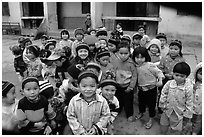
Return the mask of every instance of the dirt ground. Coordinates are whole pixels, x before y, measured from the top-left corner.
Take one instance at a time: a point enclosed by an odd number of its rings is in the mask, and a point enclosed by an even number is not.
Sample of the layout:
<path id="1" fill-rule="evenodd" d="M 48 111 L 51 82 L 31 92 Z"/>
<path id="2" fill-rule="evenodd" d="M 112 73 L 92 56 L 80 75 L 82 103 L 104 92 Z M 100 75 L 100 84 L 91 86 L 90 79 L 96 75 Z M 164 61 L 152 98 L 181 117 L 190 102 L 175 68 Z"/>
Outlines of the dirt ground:
<path id="1" fill-rule="evenodd" d="M 159 118 L 158 114 L 154 119 L 154 123 L 151 129 L 145 129 L 144 125 L 148 120 L 148 114 L 144 114 L 146 115 L 141 119 L 133 122 L 128 122 L 126 118 L 125 117 L 124 111 L 122 111 L 122 113 L 118 115 L 114 123 L 115 131 L 114 129 L 114 134 L 119 135 L 160 135 L 160 131 Z M 17 93 L 19 96 L 17 97 L 20 97 L 19 93 L 20 87 L 20 82 L 19 82 L 14 70 L 13 63 L 13 59 L 14 57 L 9 49 L 9 46 L 16 44 L 17 44 L 17 40 L 19 36 L 3 35 L 2 38 L 2 80 L 7 80 L 15 84 L 17 88 L 16 89 Z M 201 61 L 202 61 L 202 41 L 200 38 L 194 37 L 176 37 L 179 39 L 183 42 L 183 51 L 184 57 L 188 61 L 186 62 L 190 64 L 192 73 L 195 68 L 196 65 Z M 135 94 L 134 109 L 134 115 L 138 115 L 138 109 L 137 94 Z M 35 44 L 39 44 L 40 42 L 39 40 L 32 42 Z M 190 77 L 192 78 L 192 74 Z"/>

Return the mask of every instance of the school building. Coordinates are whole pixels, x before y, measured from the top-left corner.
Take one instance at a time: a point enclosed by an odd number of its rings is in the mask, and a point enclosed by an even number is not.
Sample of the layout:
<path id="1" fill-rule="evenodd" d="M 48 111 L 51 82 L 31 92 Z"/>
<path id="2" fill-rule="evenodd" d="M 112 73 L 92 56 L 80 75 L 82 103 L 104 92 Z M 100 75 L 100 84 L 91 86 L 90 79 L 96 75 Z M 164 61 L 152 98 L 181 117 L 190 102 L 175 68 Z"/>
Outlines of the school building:
<path id="1" fill-rule="evenodd" d="M 109 30 L 113 30 L 115 24 L 119 22 L 123 24 L 123 30 L 128 31 L 135 31 L 139 25 L 146 25 L 146 33 L 149 35 L 154 35 L 159 32 L 168 33 L 175 35 L 189 35 L 202 36 L 202 16 L 192 15 L 186 11 L 181 11 L 179 7 L 177 8 L 173 7 L 169 7 L 156 2 L 2 2 L 2 24 L 4 29 L 4 24 L 9 23 L 7 22 L 20 24 L 19 25 L 21 29 L 21 33 L 27 33 L 39 31 L 41 29 L 47 32 L 58 31 L 65 28 L 69 30 L 72 30 L 78 27 L 84 28 L 84 23 L 87 13 L 91 14 L 92 25 L 93 29 L 103 25 Z M 202 6 L 202 2 L 198 3 L 203 7 Z M 3 29 L 3 34 L 6 33 Z"/>

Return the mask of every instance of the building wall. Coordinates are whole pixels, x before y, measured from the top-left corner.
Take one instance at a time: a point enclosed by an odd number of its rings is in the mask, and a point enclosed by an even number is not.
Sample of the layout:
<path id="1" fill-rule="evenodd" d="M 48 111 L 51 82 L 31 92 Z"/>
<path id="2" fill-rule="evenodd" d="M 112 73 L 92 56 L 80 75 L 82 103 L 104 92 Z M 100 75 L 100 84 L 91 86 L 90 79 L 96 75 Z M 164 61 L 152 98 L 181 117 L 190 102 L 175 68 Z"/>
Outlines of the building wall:
<path id="1" fill-rule="evenodd" d="M 20 5 L 20 3 L 18 2 L 9 2 L 8 5 L 9 3 L 9 8 L 10 16 L 2 16 L 2 22 L 17 22 L 21 23 L 21 15 L 20 8 L 21 10 Z"/>
<path id="2" fill-rule="evenodd" d="M 202 36 L 202 18 L 195 16 L 185 16 L 177 15 L 177 10 L 175 10 L 175 9 L 162 6 L 160 6 L 160 16 L 162 19 L 161 23 L 160 21 L 158 27 L 158 32 L 170 33 L 174 34 L 189 35 L 193 35 Z"/>

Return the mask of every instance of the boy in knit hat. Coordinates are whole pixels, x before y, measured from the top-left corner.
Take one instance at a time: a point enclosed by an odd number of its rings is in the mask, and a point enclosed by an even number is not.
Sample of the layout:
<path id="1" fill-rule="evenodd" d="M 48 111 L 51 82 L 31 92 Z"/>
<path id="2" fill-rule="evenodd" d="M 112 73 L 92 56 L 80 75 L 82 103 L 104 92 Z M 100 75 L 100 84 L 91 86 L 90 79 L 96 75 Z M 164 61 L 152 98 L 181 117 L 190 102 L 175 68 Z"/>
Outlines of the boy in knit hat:
<path id="1" fill-rule="evenodd" d="M 155 37 L 161 41 L 161 57 L 164 57 L 168 54 L 169 50 L 169 45 L 167 43 L 167 37 L 164 33 L 160 33 Z"/>
<path id="2" fill-rule="evenodd" d="M 72 134 L 77 135 L 103 135 L 106 133 L 107 129 L 107 124 L 110 118 L 110 111 L 109 107 L 105 98 L 96 93 L 96 91 L 98 87 L 98 78 L 96 74 L 94 72 L 86 70 L 79 75 L 78 79 L 78 83 L 80 91 L 77 95 L 72 98 L 68 106 L 67 115 L 68 122 L 72 132 Z"/>
<path id="3" fill-rule="evenodd" d="M 147 47 L 146 47 L 151 58 L 151 63 L 152 61 L 155 65 L 159 65 L 161 58 L 161 44 L 160 40 L 156 39 L 152 39 L 147 45 Z"/>
<path id="4" fill-rule="evenodd" d="M 108 131 L 107 131 L 109 135 L 113 135 L 113 131 L 114 127 L 113 128 L 113 123 L 115 119 L 118 114 L 119 110 L 119 102 L 117 98 L 116 99 L 115 94 L 117 89 L 117 85 L 118 86 L 115 80 L 115 74 L 114 74 L 110 72 L 109 71 L 106 75 L 106 79 L 102 80 L 100 84 L 101 89 L 101 93 L 100 93 L 107 101 L 110 109 L 111 115 L 108 125 Z"/>
<path id="5" fill-rule="evenodd" d="M 140 46 L 141 46 L 140 42 L 141 44 L 142 35 L 140 35 L 137 31 L 134 35 L 133 33 L 132 40 L 131 53 L 132 54 L 135 48 L 139 47 Z"/>
<path id="6" fill-rule="evenodd" d="M 11 83 L 7 81 L 2 81 L 2 134 L 5 135 L 12 135 L 19 134 L 19 132 L 17 126 L 17 120 L 16 116 L 17 104 L 18 104 L 16 98 L 15 90 L 15 86 Z"/>
<path id="7" fill-rule="evenodd" d="M 76 47 L 77 47 L 79 43 L 83 43 L 84 41 L 84 30 L 81 28 L 77 28 L 76 30 L 75 28 L 74 35 L 76 39 L 73 43 L 72 46 L 71 50 L 72 48 L 72 54 L 75 58 L 76 54 Z"/>
<path id="8" fill-rule="evenodd" d="M 89 55 L 92 61 L 96 60 L 95 59 L 96 49 L 96 44 L 98 41 L 97 37 L 93 35 L 88 35 L 84 37 L 84 43 L 85 43 L 89 46 L 90 54 L 91 55 Z"/>
<path id="9" fill-rule="evenodd" d="M 149 43 L 151 39 L 150 39 L 148 35 L 145 34 L 145 26 L 143 25 L 139 25 L 138 27 L 138 31 L 141 36 L 142 34 L 141 45 L 141 46 L 146 47 L 147 43 Z"/>

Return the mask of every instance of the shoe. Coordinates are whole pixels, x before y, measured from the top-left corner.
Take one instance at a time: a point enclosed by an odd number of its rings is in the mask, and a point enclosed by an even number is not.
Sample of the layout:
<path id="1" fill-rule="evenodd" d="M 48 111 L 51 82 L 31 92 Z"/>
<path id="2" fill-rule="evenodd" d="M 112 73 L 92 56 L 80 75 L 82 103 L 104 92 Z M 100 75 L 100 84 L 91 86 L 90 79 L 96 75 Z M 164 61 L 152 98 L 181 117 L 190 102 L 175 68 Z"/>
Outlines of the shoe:
<path id="1" fill-rule="evenodd" d="M 145 128 L 147 129 L 150 129 L 152 127 L 153 123 L 151 119 L 145 124 Z"/>
<path id="2" fill-rule="evenodd" d="M 130 117 L 129 116 L 127 120 L 129 121 L 127 122 L 132 122 L 136 119 L 132 116 L 131 116 Z"/>
<path id="3" fill-rule="evenodd" d="M 143 117 L 144 114 L 143 113 L 139 113 L 136 117 L 135 115 L 135 119 L 137 120 Z"/>

